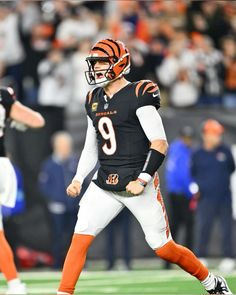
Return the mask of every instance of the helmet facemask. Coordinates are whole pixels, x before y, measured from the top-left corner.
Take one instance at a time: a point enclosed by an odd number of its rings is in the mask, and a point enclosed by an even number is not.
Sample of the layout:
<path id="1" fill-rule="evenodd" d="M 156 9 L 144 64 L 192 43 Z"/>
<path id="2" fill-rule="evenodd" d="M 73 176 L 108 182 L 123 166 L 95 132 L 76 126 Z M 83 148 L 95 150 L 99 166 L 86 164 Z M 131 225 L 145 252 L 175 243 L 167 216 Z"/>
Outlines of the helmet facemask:
<path id="1" fill-rule="evenodd" d="M 88 83 L 90 85 L 95 85 L 99 84 L 99 86 L 103 87 L 107 85 L 109 82 L 115 78 L 115 74 L 113 70 L 112 71 L 113 65 L 110 60 L 110 57 L 87 57 L 86 60 L 88 67 L 88 71 L 85 71 L 85 75 Z M 108 68 L 103 69 L 95 70 L 95 64 L 97 61 L 101 61 L 108 62 L 109 64 Z"/>

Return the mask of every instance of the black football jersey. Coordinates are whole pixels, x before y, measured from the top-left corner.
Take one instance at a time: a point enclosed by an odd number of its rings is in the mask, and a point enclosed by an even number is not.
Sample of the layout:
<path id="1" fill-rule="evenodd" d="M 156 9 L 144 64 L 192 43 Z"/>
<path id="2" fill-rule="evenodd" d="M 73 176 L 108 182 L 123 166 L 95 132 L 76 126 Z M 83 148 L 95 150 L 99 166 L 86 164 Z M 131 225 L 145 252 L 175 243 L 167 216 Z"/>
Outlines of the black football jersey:
<path id="1" fill-rule="evenodd" d="M 8 88 L 0 88 L 0 157 L 5 157 L 4 140 L 4 135 L 5 123 L 6 121 L 9 117 L 11 108 L 15 100 L 13 97 L 13 90 Z"/>
<path id="2" fill-rule="evenodd" d="M 136 110 L 142 106 L 153 105 L 158 109 L 160 106 L 160 94 L 158 86 L 153 82 L 146 80 L 130 83 L 115 93 L 111 99 L 107 96 L 102 87 L 99 87 L 88 93 L 86 101 L 86 106 L 87 114 L 91 119 L 96 132 L 98 147 L 98 158 L 100 163 L 97 178 L 94 182 L 100 187 L 106 190 L 115 191 L 123 191 L 129 182 L 136 179 L 143 168 L 150 145 L 150 143 L 143 130 L 136 115 Z"/>

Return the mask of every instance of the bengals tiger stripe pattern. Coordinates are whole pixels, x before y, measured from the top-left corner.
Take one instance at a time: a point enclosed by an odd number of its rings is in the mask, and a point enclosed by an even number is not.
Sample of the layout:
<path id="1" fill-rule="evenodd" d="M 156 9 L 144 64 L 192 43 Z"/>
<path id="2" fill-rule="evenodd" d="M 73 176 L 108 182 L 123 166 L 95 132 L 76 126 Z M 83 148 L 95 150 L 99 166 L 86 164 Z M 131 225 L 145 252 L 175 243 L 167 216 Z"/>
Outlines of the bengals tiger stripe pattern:
<path id="1" fill-rule="evenodd" d="M 147 92 L 148 93 L 155 93 L 159 88 L 156 84 L 149 80 L 142 80 L 138 82 L 135 89 L 135 93 L 137 97 L 140 95 L 140 89 L 143 85 L 144 86 L 142 91 L 142 95 L 143 95 Z"/>

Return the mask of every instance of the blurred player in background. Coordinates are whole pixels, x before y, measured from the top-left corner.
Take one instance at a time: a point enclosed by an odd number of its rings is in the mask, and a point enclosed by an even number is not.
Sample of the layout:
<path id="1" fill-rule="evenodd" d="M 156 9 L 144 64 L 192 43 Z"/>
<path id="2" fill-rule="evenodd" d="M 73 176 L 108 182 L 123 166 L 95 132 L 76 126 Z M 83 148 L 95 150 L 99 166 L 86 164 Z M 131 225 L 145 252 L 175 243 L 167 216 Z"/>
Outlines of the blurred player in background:
<path id="1" fill-rule="evenodd" d="M 71 136 L 68 132 L 62 131 L 55 132 L 52 137 L 52 146 L 53 152 L 42 164 L 39 176 L 39 188 L 44 198 L 45 198 L 49 213 L 52 239 L 52 252 L 54 260 L 53 268 L 57 269 L 61 269 L 65 258 L 66 252 L 70 243 L 77 217 L 78 204 L 78 200 L 69 198 L 66 195 L 66 188 L 70 182 L 76 171 L 77 161 L 73 153 L 73 141 Z"/>
<path id="2" fill-rule="evenodd" d="M 198 191 L 193 191 L 194 187 L 198 188 L 193 182 L 190 169 L 191 163 L 192 148 L 194 135 L 194 129 L 190 126 L 186 125 L 181 128 L 179 133 L 179 137 L 174 140 L 170 145 L 167 158 L 165 174 L 166 182 L 166 188 L 168 193 L 170 205 L 170 217 L 171 215 L 170 223 L 171 231 L 173 239 L 177 241 L 180 230 L 183 226 L 184 232 L 184 245 L 193 251 L 194 237 L 194 209 L 193 205 L 194 201 L 193 195 Z M 165 268 L 170 268 L 171 264 L 167 263 Z"/>
<path id="3" fill-rule="evenodd" d="M 198 279 L 210 294 L 232 294 L 224 278 L 213 275 L 196 257 L 190 250 L 175 243 L 171 236 L 166 212 L 159 186 L 157 171 L 164 159 L 168 146 L 161 118 L 158 112 L 160 105 L 160 94 L 158 86 L 149 80 L 143 80 L 136 82 L 129 82 L 123 77 L 130 71 L 130 55 L 128 50 L 122 42 L 109 39 L 99 41 L 95 44 L 86 60 L 88 64 L 87 79 L 89 84 L 98 86 L 92 91 L 88 93 L 86 103 L 88 126 L 85 144 L 78 166 L 76 175 L 67 189 L 68 196 L 75 197 L 80 193 L 83 180 L 99 160 L 100 166 L 97 174 L 80 202 L 80 208 L 73 238 L 64 264 L 61 282 L 59 287 L 58 294 L 74 294 L 75 286 L 84 265 L 88 249 L 95 237 L 124 207 L 128 208 L 141 224 L 147 242 L 154 251 L 156 255 L 167 261 L 176 264 Z"/>
<path id="4" fill-rule="evenodd" d="M 10 88 L 5 88 L 1 87 L 0 90 L 0 206 L 3 205 L 10 207 L 14 207 L 16 199 L 17 184 L 16 177 L 13 167 L 9 159 L 7 158 L 4 147 L 4 134 L 5 124 L 7 120 L 11 120 L 11 126 L 19 130 L 25 130 L 29 127 L 34 128 L 39 128 L 44 126 L 44 119 L 39 113 L 34 111 L 29 108 L 24 106 L 18 101 L 16 101 L 14 91 Z M 7 294 L 26 294 L 26 287 L 19 279 L 14 261 L 12 250 L 5 238 L 2 221 L 2 216 L 0 211 L 0 268 L 4 275 L 8 284 Z"/>
<path id="5" fill-rule="evenodd" d="M 202 137 L 203 141 L 202 146 L 197 149 L 193 154 L 192 161 L 192 172 L 194 179 L 199 187 L 199 202 L 198 202 L 196 218 L 197 224 L 197 249 L 196 254 L 200 257 L 202 261 L 206 260 L 208 253 L 208 249 L 212 231 L 216 220 L 219 219 L 221 225 L 222 243 L 222 250 L 224 258 L 219 266 L 220 270 L 230 272 L 234 269 L 235 265 L 234 257 L 233 236 L 233 226 L 232 199 L 230 185 L 230 178 L 235 169 L 235 165 L 232 153 L 230 149 L 223 141 L 224 128 L 218 121 L 211 119 L 204 122 L 202 132 Z"/>

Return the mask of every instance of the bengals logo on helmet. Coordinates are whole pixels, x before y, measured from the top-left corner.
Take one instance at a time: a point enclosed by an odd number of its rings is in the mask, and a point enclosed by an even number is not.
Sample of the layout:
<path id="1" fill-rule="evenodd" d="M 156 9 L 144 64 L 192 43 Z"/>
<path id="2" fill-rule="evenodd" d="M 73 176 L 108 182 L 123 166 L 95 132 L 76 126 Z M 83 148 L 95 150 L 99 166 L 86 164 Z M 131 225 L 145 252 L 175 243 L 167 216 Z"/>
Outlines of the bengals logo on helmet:
<path id="1" fill-rule="evenodd" d="M 116 40 L 109 39 L 105 39 L 97 42 L 92 48 L 89 55 L 86 59 L 88 66 L 88 71 L 85 72 L 86 78 L 89 84 L 92 85 L 100 84 L 102 86 L 106 86 L 109 82 L 129 73 L 130 69 L 130 54 L 123 42 Z M 109 63 L 107 69 L 97 70 L 95 69 L 95 65 L 97 61 L 101 61 Z"/>

